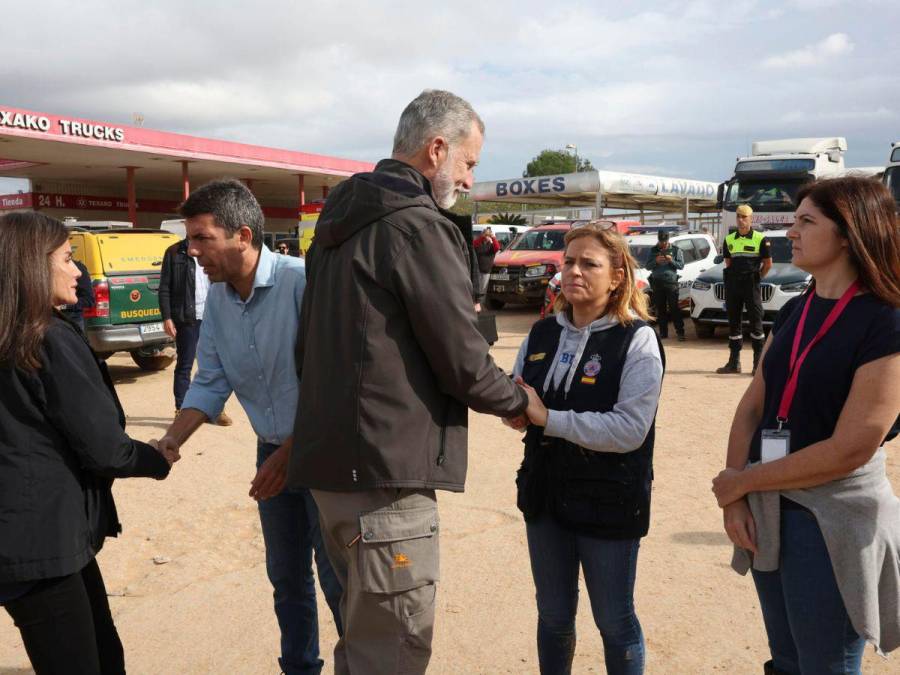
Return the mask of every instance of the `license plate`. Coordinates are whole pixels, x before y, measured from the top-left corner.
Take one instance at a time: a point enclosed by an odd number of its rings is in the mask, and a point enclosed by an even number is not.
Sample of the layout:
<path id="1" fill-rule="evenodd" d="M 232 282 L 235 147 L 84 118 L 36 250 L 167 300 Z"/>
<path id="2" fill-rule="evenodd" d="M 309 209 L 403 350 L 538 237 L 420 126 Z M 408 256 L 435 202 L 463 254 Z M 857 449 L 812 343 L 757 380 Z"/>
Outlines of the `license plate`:
<path id="1" fill-rule="evenodd" d="M 508 281 L 510 276 L 506 273 L 497 273 L 491 275 L 489 279 L 496 281 Z"/>
<path id="2" fill-rule="evenodd" d="M 502 293 L 506 291 L 506 286 L 501 284 L 494 284 L 493 287 L 493 291 L 498 293 Z"/>
<path id="3" fill-rule="evenodd" d="M 156 322 L 158 323 L 152 323 L 144 324 L 140 325 L 140 334 L 143 336 L 147 335 L 164 334 L 165 332 L 163 323 Z"/>

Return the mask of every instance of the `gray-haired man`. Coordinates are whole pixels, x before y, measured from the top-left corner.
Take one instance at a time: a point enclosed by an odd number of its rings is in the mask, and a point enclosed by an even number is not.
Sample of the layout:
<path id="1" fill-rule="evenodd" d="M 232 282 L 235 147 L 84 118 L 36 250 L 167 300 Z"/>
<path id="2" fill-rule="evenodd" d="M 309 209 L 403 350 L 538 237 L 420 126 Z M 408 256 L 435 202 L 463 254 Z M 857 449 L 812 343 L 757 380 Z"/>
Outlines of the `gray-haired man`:
<path id="1" fill-rule="evenodd" d="M 467 408 L 504 417 L 517 417 L 527 408 L 527 396 L 493 363 L 473 310 L 469 248 L 461 230 L 468 222 L 446 211 L 462 191 L 470 189 L 483 142 L 484 125 L 469 103 L 447 91 L 425 91 L 404 109 L 395 137 L 392 158 L 380 161 L 373 172 L 353 176 L 332 191 L 318 220 L 315 239 L 307 257 L 307 288 L 304 295 L 296 363 L 302 378 L 288 483 L 311 488 L 319 509 L 326 549 L 344 589 L 340 607 L 345 632 L 335 649 L 335 673 L 424 673 L 430 657 L 438 563 L 439 524 L 435 490 L 463 491 L 467 459 Z"/>

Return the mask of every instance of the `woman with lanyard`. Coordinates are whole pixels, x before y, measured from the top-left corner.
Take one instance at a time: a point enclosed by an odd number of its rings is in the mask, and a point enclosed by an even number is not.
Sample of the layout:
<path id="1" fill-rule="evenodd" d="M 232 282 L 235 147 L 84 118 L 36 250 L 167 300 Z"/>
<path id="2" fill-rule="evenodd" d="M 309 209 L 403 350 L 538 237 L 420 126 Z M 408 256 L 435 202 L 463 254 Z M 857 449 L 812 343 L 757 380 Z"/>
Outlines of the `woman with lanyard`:
<path id="1" fill-rule="evenodd" d="M 567 232 L 557 315 L 536 322 L 520 349 L 514 371 L 529 394 L 528 419 L 511 423 L 517 427 L 530 420 L 525 437 L 525 457 L 517 478 L 519 508 L 523 511 L 538 608 L 538 652 L 541 674 L 570 673 L 574 656 L 579 567 L 583 570 L 595 622 L 602 636 L 607 672 L 615 675 L 643 673 L 645 640 L 634 608 L 633 595 L 639 543 L 648 531 L 655 419 L 664 369 L 656 333 L 646 323 L 646 297 L 636 286 L 633 261 L 624 238 L 598 224 L 590 224 Z"/>
<path id="2" fill-rule="evenodd" d="M 80 272 L 72 260 L 67 230 L 60 221 L 35 212 L 16 212 L 0 217 L 0 603 L 15 621 L 36 675 L 106 675 L 125 672 L 123 649 L 112 618 L 96 556 L 107 536 L 116 536 L 121 531 L 111 489 L 113 478 L 136 477 L 165 478 L 178 453 L 161 454 L 152 446 L 129 438 L 124 431 L 125 418 L 105 366 L 96 359 L 81 331 L 52 308 L 76 302 L 75 291 Z"/>
<path id="3" fill-rule="evenodd" d="M 793 263 L 814 277 L 809 292 L 787 303 L 776 319 L 761 365 L 737 409 L 730 433 L 726 468 L 713 482 L 713 490 L 724 513 L 724 528 L 735 545 L 734 569 L 744 574 L 751 565 L 772 657 L 764 672 L 794 674 L 859 673 L 864 645 L 870 641 L 881 654 L 900 646 L 900 505 L 886 477 L 884 442 L 893 437 L 900 404 L 900 236 L 892 196 L 878 181 L 860 178 L 839 178 L 812 184 L 801 189 L 794 223 L 787 235 L 793 243 Z"/>

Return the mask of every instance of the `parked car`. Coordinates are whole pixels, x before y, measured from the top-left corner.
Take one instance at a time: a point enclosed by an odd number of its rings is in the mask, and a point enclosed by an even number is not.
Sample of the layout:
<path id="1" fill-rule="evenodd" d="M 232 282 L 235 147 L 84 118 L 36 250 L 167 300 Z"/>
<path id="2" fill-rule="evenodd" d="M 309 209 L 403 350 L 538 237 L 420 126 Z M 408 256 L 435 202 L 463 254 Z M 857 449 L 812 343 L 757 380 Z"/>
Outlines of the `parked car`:
<path id="1" fill-rule="evenodd" d="M 770 250 L 773 264 L 768 273 L 761 281 L 761 292 L 764 312 L 763 317 L 764 328 L 770 328 L 778 312 L 788 300 L 804 292 L 811 282 L 811 275 L 791 264 L 792 256 L 792 245 L 786 234 L 786 230 L 765 231 L 766 236 L 770 243 Z M 725 290 L 722 257 L 718 256 L 716 260 L 717 264 L 696 278 L 692 285 L 690 296 L 690 312 L 698 337 L 713 337 L 716 326 L 727 326 L 728 322 L 725 307 Z"/>
<path id="2" fill-rule="evenodd" d="M 173 361 L 173 340 L 165 333 L 158 300 L 159 279 L 163 255 L 167 247 L 181 240 L 177 235 L 159 230 L 136 229 L 84 230 L 74 228 L 69 236 L 74 258 L 82 262 L 90 275 L 96 302 L 95 306 L 84 311 L 85 331 L 91 347 L 99 357 L 106 358 L 116 352 L 127 351 L 138 366 L 145 370 L 162 370 Z"/>
<path id="3" fill-rule="evenodd" d="M 680 272 L 679 287 L 679 305 L 684 309 L 688 309 L 690 287 L 696 277 L 714 264 L 716 253 L 715 243 L 709 234 L 701 233 L 681 232 L 673 234 L 670 239 L 671 245 L 676 246 L 682 251 L 685 261 L 684 269 Z M 656 234 L 641 234 L 626 237 L 631 254 L 640 268 L 636 272 L 636 286 L 649 295 L 650 291 L 649 280 L 649 271 L 644 268 L 652 248 L 659 241 Z M 541 311 L 542 317 L 552 313 L 552 308 L 560 291 L 561 274 L 558 273 L 548 282 Z"/>
<path id="4" fill-rule="evenodd" d="M 684 311 L 689 308 L 691 287 L 697 277 L 714 266 L 718 254 L 714 239 L 709 234 L 697 232 L 673 232 L 670 236 L 670 245 L 681 250 L 684 260 L 684 268 L 679 271 L 679 305 Z M 637 281 L 644 283 L 646 292 L 650 293 L 649 282 L 650 272 L 645 267 L 649 259 L 651 249 L 658 243 L 658 234 L 639 234 L 626 237 L 632 255 L 639 267 L 636 274 Z"/>
<path id="5" fill-rule="evenodd" d="M 547 285 L 561 267 L 563 255 L 565 234 L 573 227 L 587 221 L 566 221 L 535 227 L 519 235 L 511 245 L 496 256 L 488 285 L 486 302 L 489 308 L 497 310 L 509 303 L 540 305 L 544 302 Z"/>

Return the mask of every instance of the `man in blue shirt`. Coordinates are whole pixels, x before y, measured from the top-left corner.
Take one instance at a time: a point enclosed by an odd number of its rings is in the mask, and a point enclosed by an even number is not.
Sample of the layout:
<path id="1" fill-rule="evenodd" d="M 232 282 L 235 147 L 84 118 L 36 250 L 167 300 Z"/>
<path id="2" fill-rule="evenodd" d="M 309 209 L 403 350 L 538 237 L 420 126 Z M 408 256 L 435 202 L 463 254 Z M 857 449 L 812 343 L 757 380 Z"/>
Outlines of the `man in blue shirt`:
<path id="1" fill-rule="evenodd" d="M 258 503 L 266 551 L 267 574 L 274 588 L 275 610 L 281 632 L 281 670 L 287 674 L 320 672 L 323 663 L 319 656 L 317 611 L 312 566 L 314 552 L 321 585 L 340 634 L 342 629 L 338 607 L 342 590 L 323 548 L 316 505 L 307 488 L 283 490 L 290 456 L 299 389 L 294 360 L 296 335 L 305 283 L 305 268 L 301 259 L 273 254 L 263 244 L 263 215 L 260 206 L 247 187 L 235 179 L 210 182 L 192 193 L 181 207 L 189 242 L 189 254 L 197 259 L 210 281 L 197 352 L 198 370 L 182 404 L 181 412 L 159 443 L 160 448 L 178 449 L 206 420 L 217 418 L 232 390 L 243 407 L 258 438 L 257 471 L 249 493 Z"/>

